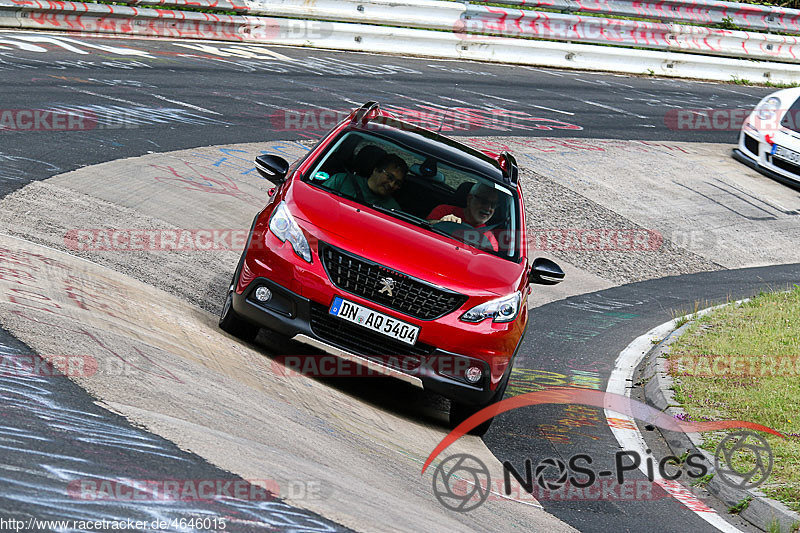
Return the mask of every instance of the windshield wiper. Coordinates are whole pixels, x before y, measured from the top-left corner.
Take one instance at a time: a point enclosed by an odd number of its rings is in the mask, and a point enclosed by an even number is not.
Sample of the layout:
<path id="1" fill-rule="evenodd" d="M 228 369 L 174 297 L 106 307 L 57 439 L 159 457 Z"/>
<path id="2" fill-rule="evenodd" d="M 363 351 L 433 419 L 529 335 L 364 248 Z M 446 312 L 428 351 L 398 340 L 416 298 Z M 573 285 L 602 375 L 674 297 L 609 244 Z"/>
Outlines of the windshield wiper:
<path id="1" fill-rule="evenodd" d="M 435 233 L 451 238 L 454 237 L 446 231 L 436 228 L 434 224 L 429 221 L 408 213 L 375 205 L 369 205 L 374 209 L 381 212 L 400 219 L 415 225 L 429 230 Z"/>

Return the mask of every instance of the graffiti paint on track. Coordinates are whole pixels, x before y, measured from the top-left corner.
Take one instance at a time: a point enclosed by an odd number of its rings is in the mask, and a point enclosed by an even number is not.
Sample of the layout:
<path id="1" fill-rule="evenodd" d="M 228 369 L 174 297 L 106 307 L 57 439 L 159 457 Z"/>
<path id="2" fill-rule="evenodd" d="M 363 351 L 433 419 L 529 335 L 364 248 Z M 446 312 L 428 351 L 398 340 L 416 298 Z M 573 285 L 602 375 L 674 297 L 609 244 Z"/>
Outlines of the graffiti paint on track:
<path id="1" fill-rule="evenodd" d="M 578 405 L 566 405 L 553 423 L 542 423 L 533 428 L 516 428 L 510 432 L 506 432 L 506 437 L 518 437 L 548 440 L 552 443 L 569 443 L 573 437 L 581 437 L 599 441 L 600 436 L 593 434 L 605 425 L 605 418 L 599 409 Z M 513 396 L 544 390 L 550 387 L 571 387 L 596 390 L 603 390 L 604 379 L 600 373 L 594 370 L 569 369 L 563 373 L 539 369 L 513 368 L 506 395 Z"/>
<path id="2" fill-rule="evenodd" d="M 3 457 L 0 479 L 4 489 L 0 499 L 6 518 L 31 516 L 42 519 L 108 521 L 144 520 L 148 521 L 203 517 L 223 519 L 227 531 L 251 531 L 253 527 L 314 533 L 341 531 L 340 527 L 308 511 L 292 507 L 279 500 L 259 501 L 222 497 L 201 501 L 160 501 L 114 502 L 75 499 L 70 492 L 71 484 L 87 479 L 114 482 L 136 476 L 148 479 L 190 479 L 215 477 L 236 482 L 237 478 L 203 464 L 199 458 L 182 451 L 170 442 L 133 427 L 123 418 L 95 406 L 89 396 L 61 376 L 0 376 L 0 403 L 3 415 L 0 424 L 0 451 Z M 7 334 L 0 329 L 0 353 L 7 355 L 31 355 L 25 347 L 7 339 Z"/>
<path id="3" fill-rule="evenodd" d="M 263 207 L 264 200 L 252 194 L 240 189 L 234 181 L 221 175 L 211 176 L 209 172 L 190 162 L 183 162 L 183 166 L 161 165 L 149 165 L 161 173 L 153 178 L 159 182 L 182 188 L 187 190 L 213 194 L 227 195 L 257 207 Z"/>
<path id="4" fill-rule="evenodd" d="M 230 148 L 218 148 L 219 155 L 199 152 L 193 153 L 192 156 L 203 162 L 204 165 L 220 169 L 237 171 L 241 175 L 247 175 L 255 173 L 256 169 L 253 162 L 257 155 L 266 154 L 278 155 L 293 162 L 311 149 L 307 146 L 297 141 L 288 141 L 286 142 L 279 142 L 267 143 L 265 148 L 257 152 L 250 152 L 246 150 Z"/>

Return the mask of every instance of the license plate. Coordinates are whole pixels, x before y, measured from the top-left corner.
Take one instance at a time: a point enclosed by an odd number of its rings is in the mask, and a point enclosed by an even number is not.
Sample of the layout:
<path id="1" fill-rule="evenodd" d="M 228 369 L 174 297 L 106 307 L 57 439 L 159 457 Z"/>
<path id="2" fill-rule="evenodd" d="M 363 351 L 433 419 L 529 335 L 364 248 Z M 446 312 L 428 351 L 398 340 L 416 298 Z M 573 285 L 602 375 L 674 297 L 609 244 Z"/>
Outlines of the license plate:
<path id="1" fill-rule="evenodd" d="M 333 315 L 381 334 L 411 345 L 415 344 L 419 333 L 420 327 L 402 321 L 369 308 L 344 299 L 340 297 L 335 297 L 329 311 Z"/>
<path id="2" fill-rule="evenodd" d="M 790 162 L 795 164 L 800 165 L 800 153 L 781 146 L 774 144 L 772 152 L 773 156 Z"/>

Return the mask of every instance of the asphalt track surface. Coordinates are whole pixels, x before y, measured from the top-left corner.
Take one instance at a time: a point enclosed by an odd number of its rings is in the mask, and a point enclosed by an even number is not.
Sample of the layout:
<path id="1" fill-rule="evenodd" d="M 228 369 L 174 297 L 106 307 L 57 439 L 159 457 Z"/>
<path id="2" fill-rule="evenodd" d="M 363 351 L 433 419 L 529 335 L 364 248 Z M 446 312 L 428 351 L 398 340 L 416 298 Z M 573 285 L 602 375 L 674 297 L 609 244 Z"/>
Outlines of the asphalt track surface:
<path id="1" fill-rule="evenodd" d="M 0 106 L 6 110 L 78 107 L 98 113 L 98 127 L 85 131 L 0 132 L 0 196 L 28 183 L 98 162 L 199 146 L 284 139 L 314 138 L 321 133 L 288 129 L 279 122 L 283 108 L 344 110 L 369 99 L 418 111 L 457 106 L 488 110 L 510 110 L 525 118 L 522 127 L 484 123 L 456 134 L 602 138 L 735 143 L 736 128 L 707 131 L 671 129 L 669 115 L 680 109 L 748 109 L 772 90 L 741 86 L 457 62 L 273 47 L 240 47 L 207 43 L 217 51 L 186 48 L 167 41 L 95 39 L 35 43 L 44 50 L 32 50 L 26 33 L 0 33 Z M 547 385 L 583 372 L 604 382 L 617 354 L 636 336 L 700 302 L 710 304 L 749 296 L 763 289 L 780 289 L 800 278 L 798 264 L 737 271 L 724 271 L 648 281 L 563 300 L 535 309 L 517 368 L 531 369 L 531 378 Z M 6 446 L 0 514 L 7 516 L 65 517 L 68 501 L 26 493 L 26 476 L 58 478 L 58 468 L 69 470 L 68 458 L 59 463 L 59 450 L 79 448 L 98 458 L 98 475 L 161 479 L 167 477 L 227 479 L 226 473 L 148 433 L 128 427 L 129 439 L 123 447 L 98 436 L 76 439 L 66 434 L 50 436 L 25 452 Z M 498 458 L 520 466 L 524 461 L 589 453 L 602 465 L 619 447 L 602 419 L 571 432 L 545 435 L 538 427 L 564 419 L 563 407 L 521 409 L 499 417 L 485 441 Z M 582 531 L 644 531 L 703 531 L 711 528 L 674 499 L 641 502 L 541 502 L 545 509 Z M 48 378 L 45 382 L 24 384 L 41 396 L 31 403 L 31 395 L 4 380 L 3 425 L 16 431 L 47 432 L 47 418 L 27 416 L 43 405 L 88 408 L 92 398 L 65 378 Z M 165 510 L 130 506 L 96 506 L 97 516 L 152 517 Z M 224 509 L 224 514 L 241 518 L 234 527 L 248 530 L 247 519 L 269 519 L 268 509 Z M 53 458 L 47 473 L 25 466 L 27 454 L 39 452 Z M 104 424 L 126 427 L 123 419 L 98 408 L 90 414 Z M 223 512 L 210 503 L 171 512 L 198 514 Z M 0 337 L 5 352 L 24 354 L 26 349 L 8 337 Z M 132 57 L 95 47 L 123 47 L 144 52 Z M 338 526 L 307 513 L 301 519 L 315 521 L 321 530 Z M 147 443 L 148 454 L 129 444 L 137 439 Z M 271 518 L 280 529 L 279 508 Z"/>
<path id="2" fill-rule="evenodd" d="M 697 303 L 702 308 L 750 297 L 761 291 L 785 290 L 800 280 L 800 264 L 701 273 L 640 282 L 554 302 L 533 310 L 525 344 L 515 364 L 515 368 L 531 370 L 531 382 L 544 386 L 566 386 L 577 376 L 600 378 L 603 391 L 618 354 L 637 336 L 660 324 L 693 311 Z M 575 454 L 588 454 L 595 462 L 590 466 L 595 472 L 614 471 L 614 455 L 620 448 L 602 415 L 596 418 L 573 411 L 571 415 L 561 406 L 523 408 L 500 415 L 484 439 L 491 451 L 502 461 L 509 461 L 521 473 L 528 458 L 535 467 L 544 458 L 560 458 L 566 463 Z M 673 498 L 667 497 L 658 489 L 653 489 L 654 501 L 615 501 L 611 499 L 577 502 L 540 500 L 545 509 L 581 531 L 644 531 L 675 532 L 716 530 Z M 638 470 L 625 480 L 647 479 Z M 653 456 L 658 459 L 668 454 L 654 446 Z M 555 470 L 547 472 L 547 480 L 555 477 Z M 748 529 L 744 523 L 738 523 L 739 529 Z M 720 514 L 726 515 L 726 508 L 719 508 Z"/>
<path id="3" fill-rule="evenodd" d="M 104 161 L 199 146 L 298 138 L 308 135 L 280 119 L 283 110 L 347 110 L 370 99 L 420 112 L 435 113 L 443 108 L 463 107 L 516 112 L 520 118 L 507 127 L 509 121 L 471 124 L 467 130 L 445 132 L 466 135 L 517 135 L 736 143 L 737 128 L 677 129 L 673 114 L 682 109 L 750 110 L 770 89 L 721 84 L 540 69 L 523 67 L 275 47 L 247 47 L 216 43 L 211 44 L 115 39 L 82 39 L 90 45 L 124 47 L 147 55 L 119 55 L 55 36 L 57 44 L 23 40 L 31 34 L 1 32 L 0 63 L 2 110 L 77 107 L 96 113 L 100 123 L 87 131 L 33 131 L 2 135 L 1 147 L 0 194 L 5 194 L 27 182 Z M 41 47 L 37 53 L 19 47 Z M 330 127 L 310 133 L 318 136 Z"/>

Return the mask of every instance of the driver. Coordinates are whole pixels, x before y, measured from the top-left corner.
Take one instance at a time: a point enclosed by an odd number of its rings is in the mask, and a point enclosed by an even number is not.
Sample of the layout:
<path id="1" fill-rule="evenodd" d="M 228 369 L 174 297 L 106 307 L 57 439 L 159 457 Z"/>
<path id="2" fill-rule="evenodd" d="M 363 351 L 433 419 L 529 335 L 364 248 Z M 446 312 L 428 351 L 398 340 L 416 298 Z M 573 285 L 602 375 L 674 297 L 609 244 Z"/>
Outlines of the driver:
<path id="1" fill-rule="evenodd" d="M 408 165 L 402 158 L 394 154 L 384 154 L 378 161 L 370 175 L 366 180 L 354 174 L 346 172 L 336 174 L 328 181 L 323 184 L 324 187 L 358 199 L 360 201 L 368 204 L 395 210 L 402 210 L 400 206 L 393 196 L 402 186 L 408 170 Z"/>
<path id="2" fill-rule="evenodd" d="M 485 184 L 475 183 L 470 190 L 466 200 L 466 208 L 450 205 L 440 205 L 433 209 L 426 218 L 434 224 L 445 222 L 451 222 L 470 225 L 474 228 L 483 228 L 494 214 L 498 199 L 498 193 L 494 188 Z M 498 251 L 499 245 L 493 233 L 489 230 L 482 233 L 488 240 L 493 250 Z"/>

